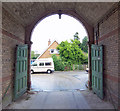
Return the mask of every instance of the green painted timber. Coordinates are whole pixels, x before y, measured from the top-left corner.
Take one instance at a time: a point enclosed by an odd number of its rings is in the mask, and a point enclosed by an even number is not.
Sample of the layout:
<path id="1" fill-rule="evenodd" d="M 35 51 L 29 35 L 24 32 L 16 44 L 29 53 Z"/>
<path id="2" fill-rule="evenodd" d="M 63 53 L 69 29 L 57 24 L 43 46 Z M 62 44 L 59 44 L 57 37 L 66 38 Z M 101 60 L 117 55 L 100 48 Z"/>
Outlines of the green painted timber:
<path id="1" fill-rule="evenodd" d="M 25 43 L 25 45 L 18 45 L 16 49 L 16 61 L 15 65 L 16 67 L 15 72 L 14 87 L 14 100 L 16 100 L 17 99 L 25 93 L 27 89 L 27 66 L 28 52 L 28 47 Z"/>
<path id="2" fill-rule="evenodd" d="M 102 100 L 103 98 L 103 46 L 97 45 L 93 45 L 95 44 L 91 45 L 91 57 L 92 63 L 91 61 L 92 65 L 92 88 L 93 92 L 97 94 L 97 96 L 101 98 Z"/>

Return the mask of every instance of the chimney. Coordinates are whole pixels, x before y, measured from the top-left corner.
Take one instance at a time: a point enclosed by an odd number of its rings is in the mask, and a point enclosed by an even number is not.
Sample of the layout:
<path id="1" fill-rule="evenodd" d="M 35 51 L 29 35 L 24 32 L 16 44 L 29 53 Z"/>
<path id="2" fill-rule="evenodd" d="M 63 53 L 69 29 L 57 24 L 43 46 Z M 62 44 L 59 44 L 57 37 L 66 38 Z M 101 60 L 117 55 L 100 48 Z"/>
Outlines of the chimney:
<path id="1" fill-rule="evenodd" d="M 51 43 L 50 39 L 49 38 L 48 45 L 48 47 Z"/>

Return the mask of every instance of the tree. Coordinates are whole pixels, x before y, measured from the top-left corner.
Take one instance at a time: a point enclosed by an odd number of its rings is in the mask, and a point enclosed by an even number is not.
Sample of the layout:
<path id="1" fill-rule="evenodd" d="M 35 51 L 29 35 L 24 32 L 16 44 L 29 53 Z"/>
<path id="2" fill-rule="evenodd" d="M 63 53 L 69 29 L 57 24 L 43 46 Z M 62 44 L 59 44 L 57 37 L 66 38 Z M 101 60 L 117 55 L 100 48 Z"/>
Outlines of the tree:
<path id="1" fill-rule="evenodd" d="M 35 52 L 33 51 L 31 51 L 31 59 L 37 59 L 37 57 L 41 54 L 35 54 Z"/>
<path id="2" fill-rule="evenodd" d="M 79 35 L 78 37 L 79 33 L 77 31 L 74 36 L 74 40 L 80 40 Z"/>
<path id="3" fill-rule="evenodd" d="M 32 60 L 35 56 L 34 51 L 31 51 L 31 58 Z"/>
<path id="4" fill-rule="evenodd" d="M 86 35 L 83 39 L 81 44 L 80 47 L 84 52 L 88 53 L 88 45 L 87 47 L 88 37 Z"/>
<path id="5" fill-rule="evenodd" d="M 63 41 L 58 45 L 57 49 L 59 50 L 60 57 L 61 56 L 63 61 L 67 61 L 65 60 L 70 61 L 72 57 L 72 54 L 70 48 L 71 48 L 70 43 L 67 42 L 69 41 Z"/>
<path id="6" fill-rule="evenodd" d="M 60 57 L 57 57 L 54 53 L 52 56 L 54 64 L 55 71 L 64 71 L 64 67 L 65 67 L 63 62 Z"/>
<path id="7" fill-rule="evenodd" d="M 57 48 L 59 51 L 59 53 L 63 61 L 69 62 L 73 64 L 74 64 L 78 63 L 76 64 L 80 63 L 78 64 L 82 63 L 80 62 L 84 60 L 84 55 L 78 44 L 80 44 L 80 41 L 76 39 L 72 40 L 71 40 L 70 44 L 68 41 L 63 41 L 59 44 Z"/>
<path id="8" fill-rule="evenodd" d="M 82 62 L 80 63 L 84 64 L 88 64 L 88 53 L 85 53 L 84 51 L 84 56 Z"/>

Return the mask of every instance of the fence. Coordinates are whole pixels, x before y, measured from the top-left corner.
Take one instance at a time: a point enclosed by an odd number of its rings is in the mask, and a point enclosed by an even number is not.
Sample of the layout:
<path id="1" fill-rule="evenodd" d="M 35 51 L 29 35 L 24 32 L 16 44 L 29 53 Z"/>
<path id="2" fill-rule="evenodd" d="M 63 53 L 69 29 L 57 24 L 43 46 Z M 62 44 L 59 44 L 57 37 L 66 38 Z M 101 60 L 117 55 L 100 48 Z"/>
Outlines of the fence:
<path id="1" fill-rule="evenodd" d="M 74 64 L 73 66 L 73 70 L 86 70 L 86 69 L 88 66 L 88 64 L 83 64 L 77 65 L 79 64 Z"/>

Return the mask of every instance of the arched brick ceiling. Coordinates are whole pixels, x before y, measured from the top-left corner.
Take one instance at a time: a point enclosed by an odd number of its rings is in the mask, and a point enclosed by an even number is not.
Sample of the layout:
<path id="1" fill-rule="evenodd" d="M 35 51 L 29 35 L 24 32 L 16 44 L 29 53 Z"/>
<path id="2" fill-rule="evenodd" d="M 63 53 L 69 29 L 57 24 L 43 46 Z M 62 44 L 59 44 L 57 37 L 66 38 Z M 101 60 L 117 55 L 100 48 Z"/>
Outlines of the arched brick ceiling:
<path id="1" fill-rule="evenodd" d="M 94 25 L 101 17 L 102 16 L 106 14 L 115 4 L 114 2 L 65 2 L 46 2 L 3 2 L 3 8 L 9 12 L 9 13 L 13 15 L 14 19 L 15 18 L 25 26 L 29 25 L 37 18 L 41 15 L 42 15 L 47 11 L 61 10 L 65 10 L 67 11 L 71 10 L 75 12 L 79 15 L 91 25 Z"/>

